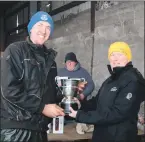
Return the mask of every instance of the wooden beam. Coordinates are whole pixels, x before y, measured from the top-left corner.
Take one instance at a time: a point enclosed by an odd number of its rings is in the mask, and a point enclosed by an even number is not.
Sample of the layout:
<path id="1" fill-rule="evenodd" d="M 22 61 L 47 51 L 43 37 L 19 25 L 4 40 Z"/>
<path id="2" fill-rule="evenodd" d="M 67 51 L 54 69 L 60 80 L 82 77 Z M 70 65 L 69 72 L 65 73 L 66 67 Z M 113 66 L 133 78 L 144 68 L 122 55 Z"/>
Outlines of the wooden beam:
<path id="1" fill-rule="evenodd" d="M 95 28 L 95 7 L 96 1 L 91 1 L 91 25 L 90 23 L 91 28 L 91 32 L 94 32 Z"/>
<path id="2" fill-rule="evenodd" d="M 74 1 L 72 2 L 71 2 L 65 5 L 53 10 L 50 12 L 48 13 L 52 16 L 55 15 L 61 12 L 63 12 L 74 7 L 86 2 L 88 1 Z"/>
<path id="3" fill-rule="evenodd" d="M 7 30 L 7 34 L 9 34 L 16 31 L 16 30 L 25 29 L 27 28 L 28 23 L 24 23 L 26 24 L 22 24 L 17 27 L 12 29 L 8 31 Z"/>
<path id="4" fill-rule="evenodd" d="M 14 9 L 11 13 L 7 14 L 5 14 L 5 17 L 8 18 L 14 15 L 26 7 L 29 7 L 29 3 L 31 2 L 26 2 L 24 3 L 17 8 Z"/>
<path id="5" fill-rule="evenodd" d="M 91 46 L 92 50 L 91 61 L 91 72 L 90 73 L 92 77 L 93 73 L 93 64 L 94 60 L 93 62 L 94 58 L 94 46 L 95 38 L 94 34 L 95 30 L 95 11 L 96 1 L 91 1 L 91 15 L 90 19 L 91 17 L 90 21 L 91 19 L 90 29 L 92 36 L 91 34 L 92 38 L 92 48 Z"/>

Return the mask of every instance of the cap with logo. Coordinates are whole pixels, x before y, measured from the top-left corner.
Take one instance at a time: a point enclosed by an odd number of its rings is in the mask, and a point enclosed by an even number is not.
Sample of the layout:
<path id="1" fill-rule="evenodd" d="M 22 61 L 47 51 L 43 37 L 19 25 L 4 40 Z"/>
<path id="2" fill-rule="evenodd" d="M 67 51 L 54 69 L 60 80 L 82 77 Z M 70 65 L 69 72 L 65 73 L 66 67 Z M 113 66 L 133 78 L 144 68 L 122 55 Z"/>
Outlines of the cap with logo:
<path id="1" fill-rule="evenodd" d="M 54 23 L 52 18 L 48 13 L 43 11 L 38 11 L 40 12 L 35 13 L 31 18 L 29 23 L 27 27 L 28 29 L 28 31 L 29 35 L 32 28 L 37 22 L 42 21 L 48 22 L 50 25 L 50 35 L 51 35 L 54 29 Z"/>

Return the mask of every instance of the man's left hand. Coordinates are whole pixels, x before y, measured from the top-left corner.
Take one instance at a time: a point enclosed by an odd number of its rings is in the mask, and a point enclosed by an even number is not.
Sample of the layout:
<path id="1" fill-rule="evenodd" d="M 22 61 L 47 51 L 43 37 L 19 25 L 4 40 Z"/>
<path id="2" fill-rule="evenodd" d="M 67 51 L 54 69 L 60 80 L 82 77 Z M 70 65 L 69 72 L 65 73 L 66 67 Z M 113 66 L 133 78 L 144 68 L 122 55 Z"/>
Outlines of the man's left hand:
<path id="1" fill-rule="evenodd" d="M 79 96 L 80 100 L 84 100 L 85 97 L 84 94 L 80 93 L 82 94 L 79 94 Z"/>
<path id="2" fill-rule="evenodd" d="M 70 118 L 71 117 L 76 118 L 77 112 L 78 111 L 75 111 L 71 106 L 70 109 L 71 113 L 69 113 Z"/>
<path id="3" fill-rule="evenodd" d="M 82 108 L 81 107 L 81 104 L 78 98 L 74 97 L 74 99 L 77 103 L 78 105 L 78 109 Z"/>

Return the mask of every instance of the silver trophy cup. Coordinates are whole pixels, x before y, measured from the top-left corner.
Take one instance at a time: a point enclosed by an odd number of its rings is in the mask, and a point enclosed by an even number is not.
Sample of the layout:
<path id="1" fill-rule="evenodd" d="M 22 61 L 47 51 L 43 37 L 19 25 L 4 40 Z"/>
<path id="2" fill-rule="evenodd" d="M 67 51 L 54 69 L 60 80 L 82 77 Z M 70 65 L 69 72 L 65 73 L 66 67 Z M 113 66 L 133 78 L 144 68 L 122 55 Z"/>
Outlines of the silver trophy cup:
<path id="1" fill-rule="evenodd" d="M 83 78 L 76 78 L 60 77 L 58 76 L 54 79 L 56 79 L 56 82 L 59 89 L 64 97 L 61 102 L 60 105 L 64 110 L 65 114 L 69 114 L 70 112 L 70 106 L 75 110 L 79 109 L 78 108 L 78 105 L 76 101 L 75 102 L 74 97 L 77 97 L 78 93 L 77 95 L 78 91 L 78 84 L 81 82 L 85 82 L 85 79 Z"/>

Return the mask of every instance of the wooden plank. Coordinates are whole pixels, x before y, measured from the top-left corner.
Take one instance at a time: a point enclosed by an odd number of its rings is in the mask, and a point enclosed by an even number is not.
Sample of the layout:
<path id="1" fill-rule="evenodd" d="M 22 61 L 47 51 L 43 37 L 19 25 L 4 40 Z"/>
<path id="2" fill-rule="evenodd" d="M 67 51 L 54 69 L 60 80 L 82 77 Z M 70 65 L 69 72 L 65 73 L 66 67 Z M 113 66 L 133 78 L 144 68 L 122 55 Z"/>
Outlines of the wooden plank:
<path id="1" fill-rule="evenodd" d="M 48 140 L 51 141 L 71 141 L 80 140 L 84 140 L 91 139 L 92 137 L 92 133 L 90 133 L 82 134 L 82 135 L 77 133 L 76 130 L 76 123 L 71 123 L 66 125 L 65 124 L 64 130 L 64 134 L 51 134 L 53 133 L 48 134 Z"/>
<path id="2" fill-rule="evenodd" d="M 64 126 L 64 134 L 54 134 L 52 133 L 48 134 L 48 140 L 51 141 L 69 141 L 84 140 L 90 140 L 92 137 L 92 133 L 80 134 L 79 135 L 76 131 L 76 123 L 70 123 L 72 124 L 68 124 Z M 141 136 L 145 134 L 143 131 L 139 130 L 138 133 L 139 136 Z"/>
<path id="3" fill-rule="evenodd" d="M 62 6 L 60 6 L 60 7 L 53 10 L 48 13 L 52 16 L 53 16 L 57 14 L 65 11 L 70 9 L 83 3 L 88 2 L 86 1 L 74 1 L 72 2 L 71 2 Z M 52 4 L 53 6 L 53 3 Z"/>

